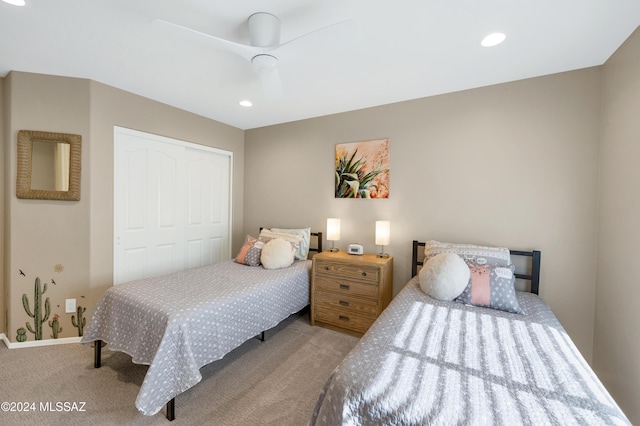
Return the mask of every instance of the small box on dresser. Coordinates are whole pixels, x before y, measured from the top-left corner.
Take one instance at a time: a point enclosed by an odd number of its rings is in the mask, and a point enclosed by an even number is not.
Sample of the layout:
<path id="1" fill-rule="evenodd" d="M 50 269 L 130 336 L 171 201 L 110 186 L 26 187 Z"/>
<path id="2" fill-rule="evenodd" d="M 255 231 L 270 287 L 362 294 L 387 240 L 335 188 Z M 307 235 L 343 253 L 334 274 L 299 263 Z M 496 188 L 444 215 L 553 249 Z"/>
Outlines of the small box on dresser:
<path id="1" fill-rule="evenodd" d="M 345 252 L 323 252 L 313 256 L 311 307 L 311 325 L 321 325 L 351 334 L 362 335 L 370 326 L 391 301 L 393 285 L 393 257 L 381 258 L 373 254 L 351 255 Z"/>

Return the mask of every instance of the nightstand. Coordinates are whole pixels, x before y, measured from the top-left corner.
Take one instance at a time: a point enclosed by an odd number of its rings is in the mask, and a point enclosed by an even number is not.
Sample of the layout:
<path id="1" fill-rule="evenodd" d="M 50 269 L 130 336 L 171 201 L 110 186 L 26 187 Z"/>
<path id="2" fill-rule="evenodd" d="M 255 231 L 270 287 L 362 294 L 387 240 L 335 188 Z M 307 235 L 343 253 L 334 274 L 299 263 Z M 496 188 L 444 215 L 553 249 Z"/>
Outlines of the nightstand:
<path id="1" fill-rule="evenodd" d="M 365 332 L 390 302 L 392 298 L 393 278 L 393 257 L 380 258 L 373 254 L 355 255 L 350 255 L 345 252 L 322 252 L 313 257 L 311 305 L 311 325 L 320 325 L 340 331 L 360 336 Z"/>

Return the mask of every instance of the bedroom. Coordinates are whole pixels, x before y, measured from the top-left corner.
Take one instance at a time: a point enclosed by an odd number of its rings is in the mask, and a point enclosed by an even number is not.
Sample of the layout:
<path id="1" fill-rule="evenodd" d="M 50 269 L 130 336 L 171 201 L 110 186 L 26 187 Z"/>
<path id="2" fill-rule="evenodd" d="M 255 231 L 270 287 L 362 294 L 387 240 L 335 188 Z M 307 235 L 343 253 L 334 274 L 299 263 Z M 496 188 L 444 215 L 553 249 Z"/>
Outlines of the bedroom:
<path id="1" fill-rule="evenodd" d="M 94 81 L 18 72 L 3 78 L 0 94 L 5 145 L 2 159 L 3 227 L 3 310 L 17 298 L 17 306 L 12 310 L 8 335 L 24 320 L 19 299 L 24 290 L 14 272 L 21 267 L 32 269 L 63 263 L 67 279 L 94 305 L 112 279 L 112 201 L 104 195 L 112 192 L 112 136 L 114 124 L 226 149 L 234 153 L 233 252 L 237 251 L 245 234 L 262 226 L 308 226 L 323 230 L 328 216 L 342 218 L 341 250 L 350 242 L 362 242 L 367 252 L 374 252 L 373 230 L 375 219 L 391 220 L 391 245 L 386 248 L 395 260 L 394 291 L 409 279 L 410 241 L 414 238 L 432 238 L 540 249 L 544 253 L 541 293 L 633 423 L 640 421 L 635 402 L 640 396 L 639 344 L 633 324 L 638 322 L 636 275 L 632 247 L 638 236 L 635 224 L 638 175 L 633 163 L 639 126 L 632 111 L 638 111 L 640 34 L 636 31 L 604 66 L 591 68 L 245 131 L 191 114 Z M 20 202 L 13 195 L 15 168 L 15 131 L 31 127 L 45 129 L 71 128 L 85 136 L 83 155 L 83 199 L 77 203 Z M 333 198 L 330 176 L 335 144 L 381 137 L 391 139 L 391 197 L 387 200 L 341 200 Z M 486 176 L 487 189 L 478 176 Z M 7 331 L 4 314 L 0 324 Z"/>

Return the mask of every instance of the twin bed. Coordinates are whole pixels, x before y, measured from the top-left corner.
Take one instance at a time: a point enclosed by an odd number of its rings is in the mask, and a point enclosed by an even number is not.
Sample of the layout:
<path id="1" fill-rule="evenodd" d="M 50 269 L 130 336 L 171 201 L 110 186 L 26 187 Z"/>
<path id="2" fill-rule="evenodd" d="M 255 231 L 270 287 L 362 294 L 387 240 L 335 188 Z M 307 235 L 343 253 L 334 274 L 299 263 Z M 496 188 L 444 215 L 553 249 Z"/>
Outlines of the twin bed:
<path id="1" fill-rule="evenodd" d="M 134 363 L 150 365 L 135 403 L 138 410 L 145 415 L 154 415 L 166 404 L 166 417 L 172 421 L 175 417 L 175 397 L 196 384 L 202 379 L 199 368 L 219 359 L 249 339 L 259 335 L 264 339 L 264 332 L 309 305 L 311 260 L 295 260 L 291 266 L 277 269 L 249 266 L 230 260 L 221 263 L 131 282 L 112 287 L 101 297 L 82 343 L 94 342 L 96 368 L 100 367 L 102 342 L 108 343 L 109 349 L 124 352 L 131 356 Z M 310 251 L 322 251 L 322 232 L 310 233 L 317 238 L 317 248 Z"/>
<path id="2" fill-rule="evenodd" d="M 528 256 L 530 273 L 515 276 L 531 281 L 530 292 L 515 291 L 522 314 L 450 301 L 437 300 L 424 293 L 417 271 L 419 252 L 425 245 L 414 240 L 413 276 L 339 366 L 333 372 L 322 390 L 309 425 L 484 425 L 488 424 L 509 425 L 621 425 L 629 422 L 598 379 L 547 305 L 537 295 L 541 252 L 511 252 L 515 256 Z"/>
<path id="3" fill-rule="evenodd" d="M 511 257 L 525 256 L 529 260 L 526 274 L 515 273 L 515 277 L 529 281 L 528 290 L 514 292 L 522 314 L 431 298 L 421 287 L 421 276 L 417 275 L 425 244 L 413 241 L 413 276 L 328 379 L 319 396 L 309 425 L 544 424 L 580 425 L 595 424 L 630 424 L 579 352 L 547 305 L 537 296 L 540 270 L 540 252 L 511 251 Z M 101 341 L 108 342 L 110 349 L 129 353 L 134 363 L 148 364 L 149 368 L 136 400 L 136 407 L 145 415 L 156 414 L 166 403 L 168 420 L 175 417 L 175 396 L 201 381 L 200 368 L 220 358 L 249 339 L 269 329 L 309 304 L 310 260 L 301 260 L 286 268 L 271 270 L 249 267 L 231 261 L 113 287 L 100 300 L 83 343 L 95 342 L 95 366 L 99 368 Z M 322 234 L 317 233 L 318 250 L 322 252 Z"/>

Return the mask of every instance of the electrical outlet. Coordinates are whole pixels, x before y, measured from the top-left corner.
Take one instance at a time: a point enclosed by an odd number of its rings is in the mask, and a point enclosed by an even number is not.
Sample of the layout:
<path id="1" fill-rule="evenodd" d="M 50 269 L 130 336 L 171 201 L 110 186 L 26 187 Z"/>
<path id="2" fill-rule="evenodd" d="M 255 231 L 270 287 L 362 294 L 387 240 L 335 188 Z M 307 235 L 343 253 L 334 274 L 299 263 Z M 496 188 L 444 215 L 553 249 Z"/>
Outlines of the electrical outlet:
<path id="1" fill-rule="evenodd" d="M 66 313 L 74 313 L 76 310 L 76 299 L 66 299 L 65 310 Z"/>

